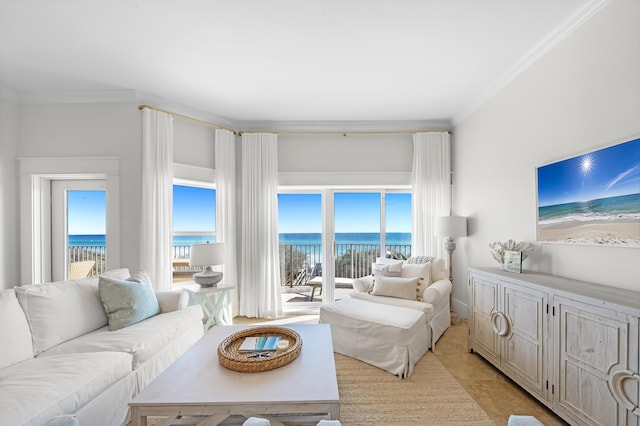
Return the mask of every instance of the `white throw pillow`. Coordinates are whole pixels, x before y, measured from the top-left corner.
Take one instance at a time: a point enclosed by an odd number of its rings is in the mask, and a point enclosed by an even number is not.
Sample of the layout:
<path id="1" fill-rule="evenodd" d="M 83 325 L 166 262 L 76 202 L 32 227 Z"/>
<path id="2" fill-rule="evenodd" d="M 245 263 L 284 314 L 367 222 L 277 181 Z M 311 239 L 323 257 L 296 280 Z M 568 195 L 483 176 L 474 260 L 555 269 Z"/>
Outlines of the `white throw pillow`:
<path id="1" fill-rule="evenodd" d="M 371 295 L 382 296 L 387 296 L 412 300 L 416 300 L 420 298 L 421 294 L 419 282 L 420 282 L 420 278 L 410 278 L 392 277 L 378 276 L 374 278 L 373 287 L 371 291 Z"/>
<path id="2" fill-rule="evenodd" d="M 402 262 L 396 263 L 390 263 L 384 264 L 376 263 L 372 263 L 372 274 L 375 276 L 379 275 L 386 276 L 395 277 L 399 277 L 401 272 Z"/>
<path id="3" fill-rule="evenodd" d="M 83 279 L 16 287 L 16 294 L 29 322 L 33 337 L 33 348 L 36 355 L 58 344 L 100 328 L 107 324 L 107 318 L 98 295 L 98 281 L 97 276 Z"/>
<path id="4" fill-rule="evenodd" d="M 149 275 L 146 271 L 142 270 L 141 271 L 127 278 L 126 280 L 129 281 L 141 283 L 147 283 L 151 284 L 152 283 L 151 279 Z M 116 278 L 118 277 L 113 277 Z"/>
<path id="5" fill-rule="evenodd" d="M 422 278 L 420 283 L 420 287 L 421 293 L 426 289 L 431 282 L 430 277 L 431 263 L 419 264 L 408 264 L 403 264 L 400 276 L 404 278 L 414 278 L 412 277 Z"/>
<path id="6" fill-rule="evenodd" d="M 397 259 L 382 257 L 377 257 L 375 263 L 382 264 L 393 264 L 402 265 L 404 261 Z"/>
<path id="7" fill-rule="evenodd" d="M 42 352 L 58 344 L 105 326 L 108 322 L 98 291 L 98 277 L 94 276 L 82 279 L 22 286 L 15 288 L 17 298 L 25 314 L 31 330 L 33 341 L 33 352 L 36 356 Z M 129 277 L 128 268 L 105 272 L 103 276 L 122 276 L 126 274 L 125 278 Z"/>
<path id="8" fill-rule="evenodd" d="M 373 284 L 373 277 L 369 275 L 370 276 L 366 276 L 359 278 L 354 279 L 353 284 L 353 288 L 357 291 L 363 293 L 368 293 L 370 290 Z"/>
<path id="9" fill-rule="evenodd" d="M 34 357 L 31 332 L 23 310 L 20 306 L 14 290 L 10 290 L 0 291 L 0 341 L 3 342 L 3 348 L 0 352 L 0 369 Z"/>

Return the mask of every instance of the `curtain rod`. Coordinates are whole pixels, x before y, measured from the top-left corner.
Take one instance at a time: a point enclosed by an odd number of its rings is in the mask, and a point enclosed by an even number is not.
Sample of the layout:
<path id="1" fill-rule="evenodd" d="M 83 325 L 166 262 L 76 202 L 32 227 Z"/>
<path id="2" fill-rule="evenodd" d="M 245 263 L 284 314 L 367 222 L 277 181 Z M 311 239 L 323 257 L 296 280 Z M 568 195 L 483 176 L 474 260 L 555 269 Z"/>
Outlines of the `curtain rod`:
<path id="1" fill-rule="evenodd" d="M 139 105 L 138 108 L 140 110 L 147 108 L 156 111 L 165 113 L 172 116 L 183 120 L 193 122 L 205 126 L 217 129 L 226 130 L 234 133 L 235 134 L 239 133 L 235 130 L 231 129 L 221 126 L 190 117 L 180 114 L 146 105 Z"/>
<path id="2" fill-rule="evenodd" d="M 272 130 L 258 131 L 250 130 L 252 131 L 243 131 L 237 132 L 241 135 L 243 133 L 274 133 L 280 135 L 341 135 L 345 136 L 350 135 L 383 135 L 404 134 L 427 133 L 446 133 L 451 134 L 451 130 L 443 130 L 430 129 L 426 130 L 402 130 L 392 131 L 394 130 L 386 131 L 276 131 Z"/>
<path id="3" fill-rule="evenodd" d="M 145 108 L 168 114 L 176 118 L 192 122 L 209 127 L 230 131 L 237 135 L 241 135 L 244 133 L 274 133 L 280 135 L 341 135 L 345 136 L 350 135 L 384 135 L 403 134 L 426 133 L 446 133 L 451 134 L 450 130 L 425 129 L 419 130 L 376 131 L 279 131 L 269 130 L 261 131 L 257 130 L 245 131 L 238 131 L 190 117 L 180 114 L 147 105 L 139 105 L 137 109 L 141 110 Z"/>

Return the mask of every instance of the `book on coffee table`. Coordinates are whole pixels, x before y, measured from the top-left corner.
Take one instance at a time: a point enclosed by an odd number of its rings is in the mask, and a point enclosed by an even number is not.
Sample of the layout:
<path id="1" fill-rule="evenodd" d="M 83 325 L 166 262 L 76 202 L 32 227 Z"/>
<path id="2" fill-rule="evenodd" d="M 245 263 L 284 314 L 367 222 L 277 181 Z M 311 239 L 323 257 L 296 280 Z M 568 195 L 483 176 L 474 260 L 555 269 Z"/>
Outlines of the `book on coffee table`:
<path id="1" fill-rule="evenodd" d="M 272 351 L 277 350 L 277 344 L 281 337 L 282 336 L 250 336 L 245 338 L 241 345 L 239 349 L 240 352 Z"/>

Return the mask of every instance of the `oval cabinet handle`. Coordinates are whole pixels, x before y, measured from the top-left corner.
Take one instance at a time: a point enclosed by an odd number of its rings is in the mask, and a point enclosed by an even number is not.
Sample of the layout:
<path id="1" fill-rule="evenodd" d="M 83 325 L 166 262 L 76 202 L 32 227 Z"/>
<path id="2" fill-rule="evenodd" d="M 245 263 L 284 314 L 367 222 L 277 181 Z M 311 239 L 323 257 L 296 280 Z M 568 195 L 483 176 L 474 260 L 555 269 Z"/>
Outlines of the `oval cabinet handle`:
<path id="1" fill-rule="evenodd" d="M 490 318 L 494 332 L 499 336 L 506 336 L 508 333 L 508 322 L 506 316 L 501 312 L 497 311 L 493 311 Z M 503 319 L 504 329 L 500 329 L 497 324 L 498 318 Z"/>
<path id="2" fill-rule="evenodd" d="M 629 370 L 619 370 L 609 376 L 608 381 L 609 388 L 611 393 L 614 398 L 628 410 L 636 416 L 640 417 L 640 406 L 638 405 L 638 401 L 633 402 L 625 393 L 623 387 L 623 383 L 627 380 L 634 380 L 640 383 L 640 374 L 634 372 Z"/>

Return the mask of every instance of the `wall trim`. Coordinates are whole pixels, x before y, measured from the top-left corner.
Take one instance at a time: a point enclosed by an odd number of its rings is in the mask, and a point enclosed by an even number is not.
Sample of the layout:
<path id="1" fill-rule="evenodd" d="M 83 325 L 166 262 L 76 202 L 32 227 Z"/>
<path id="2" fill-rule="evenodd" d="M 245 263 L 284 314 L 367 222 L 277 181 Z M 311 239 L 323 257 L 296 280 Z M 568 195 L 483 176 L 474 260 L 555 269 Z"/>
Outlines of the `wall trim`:
<path id="1" fill-rule="evenodd" d="M 20 282 L 24 284 L 45 282 L 51 280 L 51 270 L 50 265 L 51 249 L 50 238 L 43 234 L 48 228 L 46 222 L 50 222 L 50 180 L 65 179 L 106 179 L 107 199 L 107 221 L 106 225 L 109 269 L 120 268 L 120 228 L 119 157 L 33 158 L 19 157 L 20 205 L 20 237 L 21 271 Z"/>

